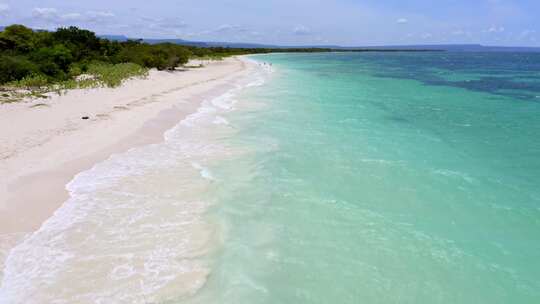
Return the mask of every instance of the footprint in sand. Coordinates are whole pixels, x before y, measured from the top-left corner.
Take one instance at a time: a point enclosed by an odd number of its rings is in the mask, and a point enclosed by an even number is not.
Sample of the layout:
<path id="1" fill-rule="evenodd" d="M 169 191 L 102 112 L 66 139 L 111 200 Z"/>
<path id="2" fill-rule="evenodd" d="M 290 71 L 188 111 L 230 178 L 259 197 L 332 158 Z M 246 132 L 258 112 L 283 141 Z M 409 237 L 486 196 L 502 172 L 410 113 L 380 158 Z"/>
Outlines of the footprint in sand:
<path id="1" fill-rule="evenodd" d="M 116 110 L 128 110 L 129 108 L 125 106 L 114 106 L 113 109 Z"/>

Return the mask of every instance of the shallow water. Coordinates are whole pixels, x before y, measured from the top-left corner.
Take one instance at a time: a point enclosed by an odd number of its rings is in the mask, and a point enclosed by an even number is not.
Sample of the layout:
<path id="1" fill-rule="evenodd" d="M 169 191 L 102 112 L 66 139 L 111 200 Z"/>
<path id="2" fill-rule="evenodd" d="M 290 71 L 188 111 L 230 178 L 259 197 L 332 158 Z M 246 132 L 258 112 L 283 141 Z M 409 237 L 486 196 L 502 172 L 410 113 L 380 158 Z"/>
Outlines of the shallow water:
<path id="1" fill-rule="evenodd" d="M 221 115 L 234 110 L 235 94 L 244 87 L 262 83 L 266 73 L 262 68 L 249 77 L 235 80 L 226 94 L 209 98 L 198 110 L 166 133 L 162 143 L 132 149 L 125 153 L 114 155 L 107 160 L 80 174 L 67 186 L 71 198 L 36 232 L 27 236 L 7 254 L 0 289 L 0 303 L 153 303 L 183 298 L 196 293 L 205 283 L 210 270 L 207 256 L 219 246 L 219 232 L 215 223 L 202 217 L 215 200 L 207 194 L 213 186 L 214 180 L 208 166 L 229 156 L 238 154 L 242 151 L 220 144 L 220 138 L 230 136 L 235 132 Z"/>
<path id="2" fill-rule="evenodd" d="M 201 109 L 167 133 L 165 143 L 135 149 L 114 157 L 77 177 L 69 186 L 73 198 L 41 229 L 18 246 L 10 255 L 0 291 L 0 299 L 10 299 L 6 303 L 232 303 L 535 303 L 540 301 L 540 186 L 540 54 L 414 53 L 333 54 L 279 54 L 252 57 L 259 62 L 272 63 L 273 74 L 260 69 L 256 82 L 245 80 L 235 90 L 205 103 Z"/>
<path id="3" fill-rule="evenodd" d="M 206 286 L 192 299 L 193 303 L 532 303 L 540 301 L 540 165 L 540 101 L 533 96 L 540 95 L 540 54 L 381 53 L 377 54 L 337 54 L 275 55 L 255 58 L 272 63 L 276 71 L 268 84 L 244 92 L 238 100 L 253 106 L 253 110 L 230 113 L 227 118 L 239 131 L 228 140 L 230 146 L 247 148 L 251 153 L 211 167 L 219 183 L 215 196 L 219 203 L 211 208 L 212 215 L 221 221 L 225 232 L 223 248 L 214 255 L 212 273 Z"/>

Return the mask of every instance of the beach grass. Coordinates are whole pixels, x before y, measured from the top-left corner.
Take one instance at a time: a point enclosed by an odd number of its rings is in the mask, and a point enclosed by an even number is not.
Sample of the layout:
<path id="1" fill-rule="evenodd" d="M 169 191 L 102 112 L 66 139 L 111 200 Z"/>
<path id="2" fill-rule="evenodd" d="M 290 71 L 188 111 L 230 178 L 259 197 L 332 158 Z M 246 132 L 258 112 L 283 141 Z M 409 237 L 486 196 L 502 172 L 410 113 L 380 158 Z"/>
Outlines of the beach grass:
<path id="1" fill-rule="evenodd" d="M 148 75 L 148 69 L 140 66 L 134 63 L 125 63 L 115 64 L 97 63 L 89 65 L 87 73 L 96 77 L 96 81 L 100 84 L 109 87 L 116 87 L 122 84 L 124 80 L 135 77 L 142 77 Z"/>
<path id="2" fill-rule="evenodd" d="M 46 93 L 53 92 L 61 94 L 70 89 L 80 89 L 102 87 L 108 87 L 112 88 L 120 86 L 125 80 L 136 77 L 144 77 L 148 75 L 148 69 L 134 63 L 126 63 L 114 64 L 99 62 L 94 62 L 81 66 L 74 67 L 70 73 L 69 79 L 58 82 L 50 79 L 43 75 L 31 75 L 19 80 L 10 82 L 2 86 L 2 94 L 0 94 L 0 103 L 7 103 L 19 101 L 26 97 L 37 98 L 47 98 Z"/>

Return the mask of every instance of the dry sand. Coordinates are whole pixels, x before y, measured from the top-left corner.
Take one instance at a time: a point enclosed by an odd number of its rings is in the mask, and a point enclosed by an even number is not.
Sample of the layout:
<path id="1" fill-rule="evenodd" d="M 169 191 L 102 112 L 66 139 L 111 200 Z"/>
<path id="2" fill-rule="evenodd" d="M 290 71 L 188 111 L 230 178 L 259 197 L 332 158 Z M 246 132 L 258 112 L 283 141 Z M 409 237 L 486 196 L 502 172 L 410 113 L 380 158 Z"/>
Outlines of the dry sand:
<path id="1" fill-rule="evenodd" d="M 64 203 L 69 196 L 64 186 L 78 173 L 88 169 L 94 164 L 105 159 L 114 153 L 118 153 L 137 146 L 161 141 L 165 131 L 196 110 L 207 94 L 226 89 L 231 80 L 244 76 L 252 67 L 240 58 L 230 58 L 223 61 L 213 62 L 204 67 L 185 71 L 167 72 L 151 71 L 147 78 L 130 80 L 120 87 L 112 89 L 106 88 L 79 90 L 73 90 L 62 96 L 53 96 L 49 99 L 0 105 L 0 241 L 34 231 Z M 0 255 L 7 249 L 0 246 Z M 88 116 L 89 120 L 83 120 L 82 116 Z"/>

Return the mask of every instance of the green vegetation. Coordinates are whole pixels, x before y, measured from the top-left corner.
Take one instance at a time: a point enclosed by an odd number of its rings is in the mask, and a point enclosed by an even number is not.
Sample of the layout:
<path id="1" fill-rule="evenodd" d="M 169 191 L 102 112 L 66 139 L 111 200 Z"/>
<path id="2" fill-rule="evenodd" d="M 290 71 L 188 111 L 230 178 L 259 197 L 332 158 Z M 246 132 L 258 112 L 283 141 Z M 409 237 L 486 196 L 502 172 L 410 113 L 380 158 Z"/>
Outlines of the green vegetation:
<path id="1" fill-rule="evenodd" d="M 117 42 L 98 38 L 93 32 L 73 27 L 61 28 L 54 32 L 36 31 L 21 25 L 13 25 L 5 28 L 0 34 L 0 85 L 18 88 L 43 88 L 51 85 L 68 88 L 77 86 L 104 85 L 113 87 L 121 84 L 122 80 L 134 76 L 145 75 L 148 68 L 167 69 L 172 70 L 181 65 L 187 63 L 192 54 L 188 48 L 172 44 L 149 45 L 139 41 Z"/>
<path id="2" fill-rule="evenodd" d="M 138 40 L 130 40 L 125 42 L 111 41 L 97 37 L 93 32 L 75 27 L 60 28 L 53 32 L 33 30 L 22 25 L 10 25 L 0 32 L 0 98 L 0 102 L 11 102 L 28 95 L 37 96 L 46 96 L 42 93 L 53 91 L 60 93 L 65 89 L 104 86 L 114 87 L 120 85 L 124 79 L 136 76 L 144 76 L 151 67 L 161 70 L 173 70 L 187 63 L 191 57 L 210 60 L 220 60 L 228 56 L 258 53 L 281 52 L 306 52 L 331 51 L 327 49 L 256 49 L 213 47 L 206 48 L 191 46 L 185 46 L 169 43 L 148 44 Z"/>

